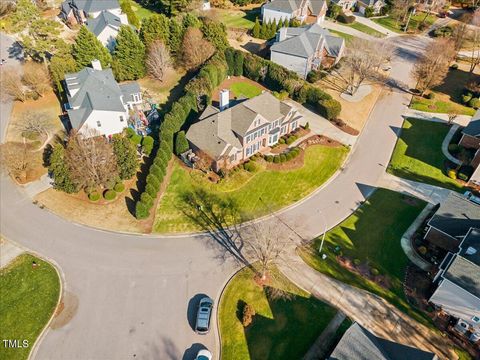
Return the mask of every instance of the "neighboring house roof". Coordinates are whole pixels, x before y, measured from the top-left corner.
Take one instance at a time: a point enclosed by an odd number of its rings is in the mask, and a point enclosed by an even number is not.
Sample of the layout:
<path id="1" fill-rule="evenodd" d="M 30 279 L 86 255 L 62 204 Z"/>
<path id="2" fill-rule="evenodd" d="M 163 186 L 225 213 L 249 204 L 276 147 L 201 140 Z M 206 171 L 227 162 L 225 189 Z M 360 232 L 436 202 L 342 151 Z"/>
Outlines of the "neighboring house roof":
<path id="1" fill-rule="evenodd" d="M 271 51 L 292 55 L 304 58 L 309 58 L 316 52 L 321 41 L 325 40 L 325 48 L 330 56 L 334 57 L 338 56 L 344 44 L 344 39 L 336 36 L 331 35 L 329 31 L 316 24 L 297 28 L 287 28 L 286 39 L 276 43 L 271 47 Z"/>
<path id="2" fill-rule="evenodd" d="M 303 0 L 274 0 L 264 5 L 264 9 L 274 10 L 277 11 L 287 13 L 292 13 L 292 12 L 297 10 L 301 7 Z"/>
<path id="3" fill-rule="evenodd" d="M 118 32 L 120 27 L 122 24 L 120 18 L 109 11 L 103 10 L 100 15 L 95 18 L 88 20 L 87 28 L 98 37 L 105 29 L 105 28 L 109 27 Z"/>
<path id="4" fill-rule="evenodd" d="M 127 82 L 129 83 L 120 84 L 119 86 L 123 96 L 124 103 L 127 102 L 134 102 L 133 95 L 141 93 L 141 89 L 139 84 L 136 82 Z"/>
<path id="5" fill-rule="evenodd" d="M 453 237 L 465 236 L 471 227 L 480 228 L 480 206 L 468 200 L 460 194 L 454 193 L 452 192 L 443 203 L 441 203 L 440 207 L 432 218 L 431 218 L 427 224 Z"/>
<path id="6" fill-rule="evenodd" d="M 328 359 L 331 360 L 403 360 L 407 359 L 424 360 L 430 360 L 437 359 L 435 354 L 384 339 L 378 337 L 355 322 L 345 333 Z"/>
<path id="7" fill-rule="evenodd" d="M 467 126 L 462 130 L 463 133 L 471 136 L 478 137 L 480 136 L 480 110 L 477 110 L 477 111 L 469 122 Z"/>
<path id="8" fill-rule="evenodd" d="M 111 69 L 99 70 L 95 70 L 91 68 L 86 68 L 76 73 L 66 74 L 65 77 L 68 93 L 67 95 L 69 104 L 73 109 L 68 110 L 70 120 L 73 128 L 80 128 L 87 119 L 93 110 L 120 112 L 125 112 L 125 107 L 121 99 L 122 96 L 131 96 L 133 90 L 140 92 L 139 84 L 134 83 L 130 83 L 119 86 L 114 77 Z"/>
<path id="9" fill-rule="evenodd" d="M 187 137 L 193 144 L 216 160 L 226 154 L 233 148 L 242 149 L 242 145 L 239 138 L 245 136 L 253 121 L 260 115 L 269 122 L 271 122 L 287 115 L 292 108 L 287 104 L 276 99 L 270 92 L 265 92 L 260 95 L 251 99 L 244 101 L 221 112 L 213 106 L 208 106 L 201 115 L 199 121 L 191 126 L 187 133 Z"/>
<path id="10" fill-rule="evenodd" d="M 324 0 L 310 0 L 310 8 L 312 12 L 312 13 L 316 15 L 320 13 L 324 6 L 325 2 Z"/>
<path id="11" fill-rule="evenodd" d="M 96 0 L 67 0 L 61 3 L 61 10 L 64 14 L 68 15 L 72 8 L 76 6 L 79 10 L 83 10 L 86 14 L 98 12 L 105 10 L 120 9 L 120 5 L 118 0 L 100 0 L 102 1 Z"/>

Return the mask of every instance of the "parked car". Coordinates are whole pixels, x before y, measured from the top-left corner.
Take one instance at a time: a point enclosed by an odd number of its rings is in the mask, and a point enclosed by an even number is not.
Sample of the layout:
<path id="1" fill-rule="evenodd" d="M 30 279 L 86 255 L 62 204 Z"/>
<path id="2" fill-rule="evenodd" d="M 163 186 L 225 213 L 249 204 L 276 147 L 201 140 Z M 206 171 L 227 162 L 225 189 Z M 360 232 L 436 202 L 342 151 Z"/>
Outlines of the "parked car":
<path id="1" fill-rule="evenodd" d="M 480 205 L 480 197 L 475 196 L 472 192 L 468 191 L 467 190 L 464 194 L 465 197 L 472 202 L 476 203 L 476 204 Z"/>
<path id="2" fill-rule="evenodd" d="M 198 309 L 196 321 L 195 330 L 198 334 L 208 334 L 210 327 L 210 320 L 213 307 L 213 301 L 210 297 L 205 297 L 200 300 Z"/>
<path id="3" fill-rule="evenodd" d="M 205 349 L 203 349 L 199 351 L 195 359 L 196 360 L 212 360 L 212 356 L 211 352 Z"/>

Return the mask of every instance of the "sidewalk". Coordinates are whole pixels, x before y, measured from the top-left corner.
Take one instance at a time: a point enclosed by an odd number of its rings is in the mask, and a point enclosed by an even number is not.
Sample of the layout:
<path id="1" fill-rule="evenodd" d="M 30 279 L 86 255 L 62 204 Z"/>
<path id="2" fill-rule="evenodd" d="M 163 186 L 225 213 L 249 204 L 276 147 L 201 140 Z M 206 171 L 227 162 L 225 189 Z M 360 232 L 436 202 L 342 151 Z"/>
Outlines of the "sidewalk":
<path id="1" fill-rule="evenodd" d="M 383 177 L 379 180 L 378 187 L 382 187 L 406 194 L 411 195 L 433 204 L 437 204 L 443 202 L 448 196 L 453 191 L 432 185 L 414 181 L 403 179 L 387 173 L 384 173 Z"/>
<path id="2" fill-rule="evenodd" d="M 13 260 L 18 256 L 24 252 L 24 250 L 3 238 L 0 238 L 0 269 L 4 268 L 5 267 Z"/>
<path id="3" fill-rule="evenodd" d="M 48 175 L 49 174 L 44 174 L 39 180 L 31 182 L 23 186 L 24 189 L 28 196 L 33 199 L 35 196 L 42 192 L 51 188 L 52 186 L 52 181 Z"/>
<path id="4" fill-rule="evenodd" d="M 360 38 L 361 38 L 368 40 L 372 40 L 377 39 L 377 38 L 360 31 L 357 30 L 353 28 L 336 23 L 333 22 L 328 20 L 326 20 L 322 22 L 321 26 L 325 27 L 327 29 L 336 31 L 340 32 Z"/>
<path id="5" fill-rule="evenodd" d="M 442 336 L 432 331 L 403 313 L 384 299 L 361 289 L 343 283 L 327 276 L 311 268 L 306 264 L 295 254 L 291 254 L 287 263 L 279 267 L 283 274 L 291 281 L 321 300 L 337 308 L 350 318 L 379 336 L 403 344 L 415 347 L 436 353 L 441 358 L 450 359 L 455 357 Z"/>
<path id="6" fill-rule="evenodd" d="M 448 147 L 452 139 L 459 127 L 456 123 L 450 129 L 444 140 L 443 140 L 441 148 L 444 155 L 449 161 L 457 165 L 462 165 L 462 162 L 451 155 L 448 150 Z"/>
<path id="7" fill-rule="evenodd" d="M 401 36 L 401 34 L 397 33 L 394 32 L 389 30 L 377 23 L 363 16 L 362 14 L 358 13 L 354 13 L 357 22 L 365 25 L 376 30 L 381 33 L 386 35 L 386 37 Z"/>
<path id="8" fill-rule="evenodd" d="M 444 113 L 434 113 L 411 109 L 407 109 L 402 117 L 407 118 L 413 118 L 417 119 L 430 121 L 444 123 L 448 123 L 448 114 Z M 467 126 L 470 121 L 472 117 L 467 115 L 459 115 L 454 119 L 453 123 L 463 127 Z"/>

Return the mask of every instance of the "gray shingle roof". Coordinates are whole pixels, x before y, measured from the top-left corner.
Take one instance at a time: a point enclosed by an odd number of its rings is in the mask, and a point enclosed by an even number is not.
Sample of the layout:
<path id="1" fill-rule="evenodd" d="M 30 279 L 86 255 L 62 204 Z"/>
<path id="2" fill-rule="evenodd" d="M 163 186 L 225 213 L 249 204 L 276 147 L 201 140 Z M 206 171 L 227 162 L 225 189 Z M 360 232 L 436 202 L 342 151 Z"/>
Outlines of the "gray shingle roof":
<path id="1" fill-rule="evenodd" d="M 290 13 L 294 11 L 299 9 L 301 5 L 303 0 L 274 0 L 264 5 L 264 9 L 274 10 L 286 13 Z"/>
<path id="2" fill-rule="evenodd" d="M 480 298 L 480 266 L 470 261 L 462 256 L 457 255 L 446 271 L 444 277 L 468 291 L 470 293 Z"/>
<path id="3" fill-rule="evenodd" d="M 283 53 L 300 57 L 307 58 L 313 55 L 323 40 L 325 41 L 325 48 L 330 56 L 337 57 L 344 43 L 344 39 L 333 35 L 326 29 L 317 24 L 307 26 L 298 28 L 287 28 L 287 38 L 284 40 L 276 43 L 271 47 L 271 51 Z"/>
<path id="4" fill-rule="evenodd" d="M 119 84 L 119 86 L 123 96 L 124 102 L 133 102 L 134 100 L 132 95 L 137 94 L 141 93 L 141 89 L 139 84 L 136 82 L 129 82 L 127 83 Z"/>
<path id="5" fill-rule="evenodd" d="M 472 136 L 479 137 L 480 137 L 480 110 L 477 110 L 477 111 L 472 118 L 469 123 L 462 131 L 464 133 Z"/>
<path id="6" fill-rule="evenodd" d="M 121 25 L 121 19 L 117 16 L 108 11 L 103 10 L 100 15 L 95 18 L 88 20 L 87 28 L 98 37 L 106 27 L 110 27 L 118 31 Z"/>
<path id="7" fill-rule="evenodd" d="M 82 10 L 88 14 L 105 10 L 120 9 L 120 5 L 118 0 L 67 0 L 61 3 L 61 9 L 62 13 L 68 14 L 73 6 L 75 6 L 80 10 Z"/>
<path id="8" fill-rule="evenodd" d="M 429 220 L 428 225 L 432 226 L 441 231 L 453 237 L 465 236 L 471 227 L 480 228 L 480 206 L 470 201 L 459 194 L 455 193 L 451 193 L 443 203 L 441 203 L 440 207 L 432 218 Z"/>
<path id="9" fill-rule="evenodd" d="M 325 2 L 324 0 L 310 0 L 310 5 L 312 13 L 315 15 L 319 14 L 323 7 Z"/>
<path id="10" fill-rule="evenodd" d="M 331 360 L 404 360 L 408 359 L 423 360 L 432 360 L 437 358 L 435 354 L 377 337 L 357 323 L 354 323 L 345 333 L 328 359 Z"/>

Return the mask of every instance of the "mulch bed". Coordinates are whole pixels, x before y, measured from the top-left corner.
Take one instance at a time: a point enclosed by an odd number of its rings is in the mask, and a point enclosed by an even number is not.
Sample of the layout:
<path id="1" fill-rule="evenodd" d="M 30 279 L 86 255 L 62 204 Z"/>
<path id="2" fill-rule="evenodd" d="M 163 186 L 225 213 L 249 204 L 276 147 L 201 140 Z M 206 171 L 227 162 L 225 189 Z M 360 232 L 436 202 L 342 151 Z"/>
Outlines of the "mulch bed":
<path id="1" fill-rule="evenodd" d="M 357 136 L 361 133 L 359 131 L 351 127 L 345 123 L 338 124 L 337 122 L 333 121 L 331 121 L 332 124 L 339 129 L 348 134 L 353 136 Z"/>
<path id="2" fill-rule="evenodd" d="M 309 146 L 314 145 L 321 145 L 331 147 L 338 147 L 343 146 L 343 144 L 337 141 L 322 135 L 312 135 L 312 136 L 304 140 L 298 145 L 300 148 L 304 149 Z"/>
<path id="3" fill-rule="evenodd" d="M 358 266 L 354 264 L 352 260 L 346 257 L 342 256 L 337 256 L 336 258 L 338 263 L 347 270 L 371 281 L 386 289 L 390 289 L 391 285 L 390 281 L 387 276 L 381 275 L 382 274 L 377 275 L 373 275 L 370 270 L 372 269 L 366 263 L 362 263 L 358 265 Z"/>
<path id="4" fill-rule="evenodd" d="M 262 159 L 263 160 L 256 160 L 258 161 L 262 161 L 266 165 L 266 169 L 269 170 L 284 171 L 298 169 L 303 167 L 304 165 L 304 150 L 302 149 L 297 157 L 291 160 L 284 163 L 278 163 L 268 162 Z"/>

